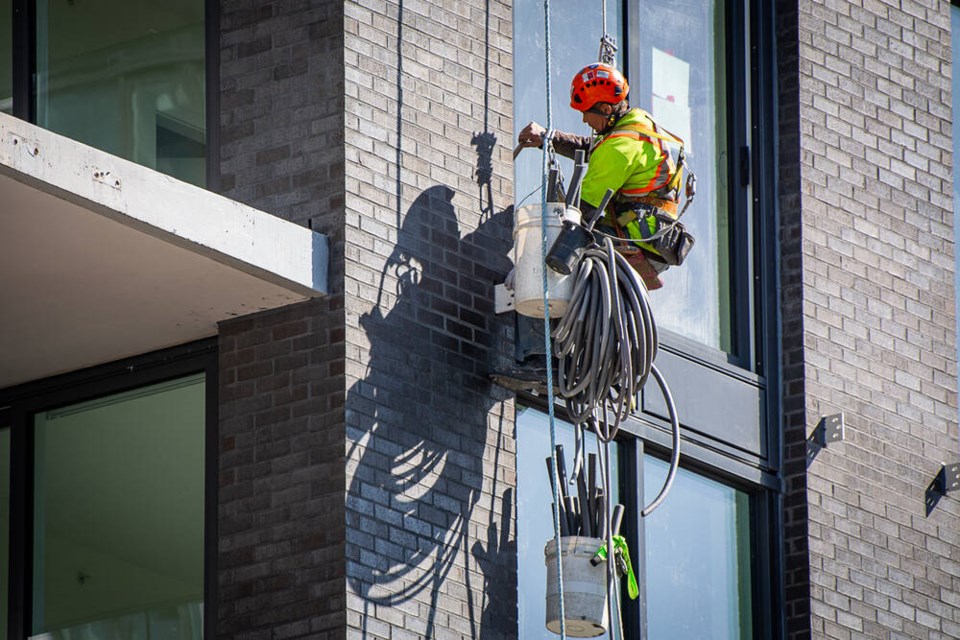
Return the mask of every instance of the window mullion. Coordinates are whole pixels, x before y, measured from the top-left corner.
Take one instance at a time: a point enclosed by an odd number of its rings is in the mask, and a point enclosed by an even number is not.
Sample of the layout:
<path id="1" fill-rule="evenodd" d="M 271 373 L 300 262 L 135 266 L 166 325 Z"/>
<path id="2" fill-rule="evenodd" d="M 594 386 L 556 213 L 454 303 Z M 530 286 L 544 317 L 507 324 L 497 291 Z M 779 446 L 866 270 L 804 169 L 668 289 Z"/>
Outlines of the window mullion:
<path id="1" fill-rule="evenodd" d="M 13 0 L 12 33 L 13 57 L 12 82 L 13 105 L 12 114 L 16 117 L 31 122 L 35 120 L 33 79 L 35 71 L 35 25 L 36 5 L 35 0 Z"/>
<path id="2" fill-rule="evenodd" d="M 23 410 L 10 409 L 8 423 L 11 430 L 10 455 L 9 559 L 8 572 L 8 637 L 12 640 L 18 640 L 28 637 L 30 624 L 32 583 L 30 569 L 27 564 L 32 559 L 32 550 L 30 524 L 32 520 L 32 491 L 30 479 L 33 454 L 32 430 L 28 427 L 28 415 Z"/>
<path id="3" fill-rule="evenodd" d="M 643 478 L 644 442 L 639 438 L 631 438 L 619 445 L 623 456 L 621 466 L 622 471 L 620 477 L 622 483 L 620 493 L 626 516 L 623 521 L 621 533 L 626 538 L 639 588 L 639 597 L 635 600 L 630 600 L 626 591 L 626 580 L 621 580 L 621 592 L 624 638 L 647 638 L 647 628 L 645 542 L 644 521 L 640 514 L 644 507 L 644 483 Z"/>

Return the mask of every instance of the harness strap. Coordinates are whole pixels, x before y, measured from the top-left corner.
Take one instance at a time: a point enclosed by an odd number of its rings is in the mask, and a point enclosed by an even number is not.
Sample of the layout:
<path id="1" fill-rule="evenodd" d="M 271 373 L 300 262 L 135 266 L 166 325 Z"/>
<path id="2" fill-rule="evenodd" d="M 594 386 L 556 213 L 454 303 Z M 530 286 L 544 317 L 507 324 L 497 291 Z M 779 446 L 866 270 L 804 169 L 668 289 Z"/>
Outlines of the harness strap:
<path id="1" fill-rule="evenodd" d="M 655 123 L 651 126 L 641 122 L 633 122 L 616 127 L 608 134 L 596 140 L 592 147 L 591 152 L 610 139 L 626 137 L 641 140 L 645 138 L 650 142 L 657 145 L 663 158 L 657 166 L 656 174 L 645 186 L 635 189 L 623 190 L 617 195 L 632 198 L 653 192 L 661 192 L 667 200 L 669 192 L 676 191 L 679 197 L 679 188 L 684 164 L 684 143 L 680 138 L 664 129 L 658 131 Z M 674 163 L 674 154 L 666 147 L 665 143 L 678 146 L 679 150 L 676 155 L 677 159 Z M 644 110 L 639 110 L 645 118 L 652 122 L 652 118 Z"/>

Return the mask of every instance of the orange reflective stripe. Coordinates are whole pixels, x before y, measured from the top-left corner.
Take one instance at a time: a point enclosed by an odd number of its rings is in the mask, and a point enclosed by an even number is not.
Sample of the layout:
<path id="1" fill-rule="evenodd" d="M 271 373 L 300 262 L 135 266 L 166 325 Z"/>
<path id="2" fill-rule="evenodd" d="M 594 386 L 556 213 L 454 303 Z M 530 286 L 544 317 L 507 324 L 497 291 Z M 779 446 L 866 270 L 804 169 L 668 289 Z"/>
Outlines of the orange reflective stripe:
<path id="1" fill-rule="evenodd" d="M 602 145 L 605 141 L 615 138 L 628 137 L 633 138 L 639 140 L 644 137 L 646 137 L 636 132 L 621 132 L 619 133 L 612 133 L 604 137 L 597 142 L 594 148 L 595 149 Z M 652 143 L 654 141 L 648 140 Z"/>
<path id="2" fill-rule="evenodd" d="M 649 137 L 653 137 L 683 146 L 682 140 L 673 134 L 665 130 L 662 133 L 653 128 L 641 123 L 631 123 L 615 128 L 615 131 L 635 131 L 643 134 Z"/>
<path id="3" fill-rule="evenodd" d="M 669 152 L 663 148 L 663 142 L 654 140 L 649 137 L 634 131 L 623 131 L 609 134 L 600 140 L 594 148 L 594 150 L 610 139 L 615 138 L 629 137 L 639 140 L 645 138 L 652 144 L 657 145 L 660 153 L 663 157 L 657 165 L 657 170 L 653 178 L 644 186 L 638 189 L 628 190 L 622 190 L 621 193 L 628 194 L 633 192 L 640 193 L 646 193 L 666 185 L 673 169 L 670 165 L 671 156 Z M 664 164 L 666 164 L 666 175 L 661 177 L 664 171 Z"/>

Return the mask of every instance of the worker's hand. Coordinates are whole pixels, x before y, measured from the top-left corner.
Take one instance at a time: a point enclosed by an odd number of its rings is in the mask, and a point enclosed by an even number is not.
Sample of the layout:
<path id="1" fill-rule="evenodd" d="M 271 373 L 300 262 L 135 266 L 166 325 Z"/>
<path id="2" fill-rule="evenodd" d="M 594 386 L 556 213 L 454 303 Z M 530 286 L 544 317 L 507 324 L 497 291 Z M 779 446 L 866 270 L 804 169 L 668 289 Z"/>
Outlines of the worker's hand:
<path id="1" fill-rule="evenodd" d="M 529 147 L 541 147 L 543 143 L 543 137 L 547 130 L 538 123 L 532 121 L 525 126 L 518 135 L 518 142 L 519 146 L 524 148 Z"/>

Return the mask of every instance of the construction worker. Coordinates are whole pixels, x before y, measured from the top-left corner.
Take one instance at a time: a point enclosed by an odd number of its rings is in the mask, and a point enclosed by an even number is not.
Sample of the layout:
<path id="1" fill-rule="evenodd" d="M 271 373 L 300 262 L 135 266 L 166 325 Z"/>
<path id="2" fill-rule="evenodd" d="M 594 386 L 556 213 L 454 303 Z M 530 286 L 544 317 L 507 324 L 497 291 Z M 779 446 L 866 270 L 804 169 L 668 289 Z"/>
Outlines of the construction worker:
<path id="1" fill-rule="evenodd" d="M 618 242 L 617 247 L 643 279 L 649 290 L 663 286 L 658 275 L 672 265 L 681 265 L 694 240 L 677 221 L 683 175 L 683 144 L 680 139 L 659 127 L 647 112 L 638 108 L 630 108 L 627 99 L 629 87 L 623 75 L 614 67 L 601 63 L 593 63 L 580 70 L 573 78 L 570 91 L 570 107 L 582 113 L 583 121 L 596 133 L 593 138 L 557 131 L 552 134 L 552 143 L 557 153 L 571 158 L 578 149 L 588 152 L 588 168 L 582 183 L 580 208 L 586 221 L 593 216 L 608 188 L 614 190 L 615 196 L 597 226 L 598 230 L 634 242 Z M 536 122 L 531 122 L 517 135 L 520 147 L 541 147 L 547 130 Z M 687 192 L 688 201 L 692 196 L 692 183 Z"/>
<path id="2" fill-rule="evenodd" d="M 580 70 L 571 81 L 570 107 L 582 113 L 583 122 L 595 132 L 593 137 L 555 131 L 550 138 L 556 153 L 572 158 L 578 149 L 587 152 L 588 167 L 582 183 L 580 207 L 584 221 L 600 215 L 594 230 L 620 238 L 616 246 L 641 277 L 649 291 L 663 286 L 658 275 L 671 266 L 682 264 L 694 241 L 677 219 L 683 179 L 683 141 L 658 126 L 644 109 L 630 108 L 628 101 L 629 86 L 623 75 L 613 66 L 595 62 Z M 518 315 L 516 326 L 516 365 L 496 368 L 491 377 L 497 384 L 515 390 L 544 391 L 545 365 L 542 356 L 542 323 Z M 518 135 L 518 147 L 542 147 L 547 130 L 536 122 L 530 122 Z M 605 213 L 596 211 L 608 189 L 615 194 Z M 693 174 L 685 186 L 688 203 L 693 198 Z"/>

